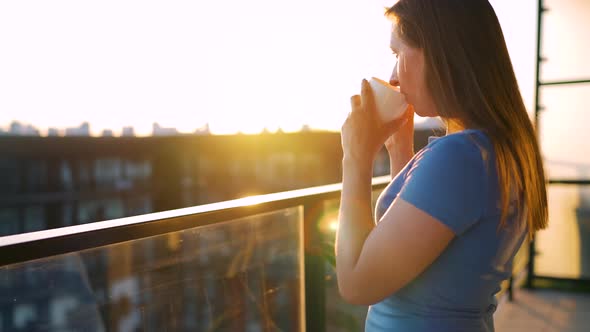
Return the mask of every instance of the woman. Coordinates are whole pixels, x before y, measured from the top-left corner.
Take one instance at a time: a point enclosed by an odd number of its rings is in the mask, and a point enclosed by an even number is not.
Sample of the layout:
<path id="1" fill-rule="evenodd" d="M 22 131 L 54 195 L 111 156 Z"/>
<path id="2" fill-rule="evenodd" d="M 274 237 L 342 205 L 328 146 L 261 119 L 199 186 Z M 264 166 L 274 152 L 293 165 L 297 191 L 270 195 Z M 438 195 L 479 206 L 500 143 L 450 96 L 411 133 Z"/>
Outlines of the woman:
<path id="1" fill-rule="evenodd" d="M 340 293 L 347 302 L 370 305 L 366 323 L 366 331 L 494 331 L 492 314 L 496 310 L 495 294 L 499 291 L 501 282 L 510 276 L 513 258 L 526 236 L 547 226 L 547 203 L 542 162 L 534 130 L 524 106 L 497 17 L 487 0 L 401 0 L 385 13 L 392 21 L 391 48 L 398 60 L 389 83 L 399 86 L 410 106 L 403 117 L 388 124 L 379 124 L 370 87 L 364 80 L 361 95 L 351 97 L 352 110 L 342 128 L 343 162 L 343 184 L 336 249 L 336 268 Z M 372 221 L 371 200 L 371 182 L 373 159 L 384 142 L 390 156 L 393 180 L 379 197 L 376 209 L 376 223 Z M 413 151 L 413 112 L 424 117 L 440 116 L 446 123 L 447 135 L 432 141 L 415 155 Z"/>

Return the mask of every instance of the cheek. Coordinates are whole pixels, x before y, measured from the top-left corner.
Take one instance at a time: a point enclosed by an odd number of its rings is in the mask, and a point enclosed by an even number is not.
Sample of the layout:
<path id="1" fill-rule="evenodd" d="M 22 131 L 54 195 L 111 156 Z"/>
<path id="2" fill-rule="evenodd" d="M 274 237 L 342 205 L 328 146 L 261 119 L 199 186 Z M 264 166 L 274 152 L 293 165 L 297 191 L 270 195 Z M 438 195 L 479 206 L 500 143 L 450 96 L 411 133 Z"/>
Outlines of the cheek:
<path id="1" fill-rule="evenodd" d="M 400 56 L 398 62 L 397 60 L 397 65 L 395 69 L 397 70 L 397 76 L 399 80 L 400 86 L 402 89 L 406 88 L 408 78 L 407 77 L 407 73 L 403 70 L 406 65 L 406 63 L 403 56 Z"/>
<path id="2" fill-rule="evenodd" d="M 424 78 L 423 80 L 424 68 L 423 63 L 419 57 L 415 54 L 409 54 L 400 61 L 399 72 L 400 80 L 406 87 L 405 89 L 410 93 L 414 95 L 419 94 L 424 87 Z"/>
<path id="3" fill-rule="evenodd" d="M 412 74 L 414 82 L 421 87 L 424 83 L 424 63 L 423 56 L 421 52 L 414 52 L 413 56 L 410 58 L 411 62 L 411 68 L 413 68 L 413 72 Z M 410 66 L 410 63 L 408 63 L 408 66 Z"/>
<path id="4" fill-rule="evenodd" d="M 405 56 L 400 56 L 397 68 L 397 73 L 400 83 L 401 91 L 407 93 L 412 91 L 414 87 L 414 79 L 411 70 L 407 70 L 412 67 L 408 62 L 408 58 Z"/>

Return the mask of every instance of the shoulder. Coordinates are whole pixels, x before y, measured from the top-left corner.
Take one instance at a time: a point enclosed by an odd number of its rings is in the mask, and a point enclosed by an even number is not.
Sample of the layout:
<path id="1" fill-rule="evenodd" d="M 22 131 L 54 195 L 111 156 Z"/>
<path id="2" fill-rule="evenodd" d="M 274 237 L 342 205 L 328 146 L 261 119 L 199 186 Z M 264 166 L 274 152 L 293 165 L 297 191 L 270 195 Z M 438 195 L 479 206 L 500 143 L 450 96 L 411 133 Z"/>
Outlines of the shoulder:
<path id="1" fill-rule="evenodd" d="M 484 215 L 488 198 L 489 164 L 484 162 L 484 155 L 486 144 L 486 137 L 479 133 L 471 130 L 456 133 L 439 138 L 433 141 L 424 148 L 408 172 L 399 195 L 402 199 L 428 214 L 449 227 L 456 235 L 460 235 Z"/>
<path id="2" fill-rule="evenodd" d="M 458 166 L 464 166 L 476 164 L 483 165 L 489 158 L 491 147 L 491 142 L 485 133 L 481 131 L 473 129 L 470 129 L 436 138 L 432 141 L 417 154 L 416 159 L 416 163 L 422 164 L 427 163 L 433 163 L 437 166 L 443 166 L 447 164 Z"/>
<path id="3" fill-rule="evenodd" d="M 491 142 L 486 134 L 482 131 L 474 129 L 468 129 L 463 131 L 439 137 L 431 141 L 426 147 L 432 150 L 447 150 L 460 151 L 468 153 L 477 153 L 482 148 L 489 148 Z"/>

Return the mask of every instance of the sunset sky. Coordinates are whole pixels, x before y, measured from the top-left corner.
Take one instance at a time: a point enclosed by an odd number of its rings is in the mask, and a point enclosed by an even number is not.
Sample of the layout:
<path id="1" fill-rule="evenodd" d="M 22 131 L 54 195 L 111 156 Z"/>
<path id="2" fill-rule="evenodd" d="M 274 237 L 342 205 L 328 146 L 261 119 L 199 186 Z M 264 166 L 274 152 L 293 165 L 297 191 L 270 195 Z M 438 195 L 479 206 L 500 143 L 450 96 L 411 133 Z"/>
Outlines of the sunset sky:
<path id="1" fill-rule="evenodd" d="M 183 0 L 167 1 L 114 0 L 92 1 L 66 0 L 41 1 L 0 1 L 0 127 L 6 128 L 13 119 L 33 124 L 45 132 L 48 127 L 74 127 L 87 120 L 95 136 L 108 127 L 118 136 L 123 126 L 134 126 L 138 135 L 150 135 L 153 122 L 185 132 L 191 132 L 209 122 L 213 133 L 260 132 L 265 126 L 274 131 L 280 126 L 286 131 L 299 130 L 304 123 L 318 129 L 338 130 L 349 109 L 349 96 L 358 93 L 361 79 L 373 76 L 388 78 L 395 61 L 388 46 L 390 23 L 383 17 L 383 7 L 391 5 L 394 1 L 338 0 L 300 0 L 295 2 L 278 0 L 224 1 Z M 536 0 L 493 0 L 493 4 L 501 21 L 526 104 L 532 106 L 535 50 Z"/>

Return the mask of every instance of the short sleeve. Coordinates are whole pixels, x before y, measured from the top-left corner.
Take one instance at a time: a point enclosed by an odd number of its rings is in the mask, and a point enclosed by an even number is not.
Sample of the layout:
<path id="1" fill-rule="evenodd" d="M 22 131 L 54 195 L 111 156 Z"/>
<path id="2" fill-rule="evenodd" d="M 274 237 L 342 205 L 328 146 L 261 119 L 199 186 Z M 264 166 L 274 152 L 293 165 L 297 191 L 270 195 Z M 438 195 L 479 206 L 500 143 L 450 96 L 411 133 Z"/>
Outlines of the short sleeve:
<path id="1" fill-rule="evenodd" d="M 447 226 L 457 235 L 462 234 L 482 217 L 487 198 L 486 177 L 486 170 L 479 147 L 466 135 L 457 134 L 440 138 L 425 148 L 415 160 L 408 173 L 400 192 L 399 197 L 435 218 Z"/>

